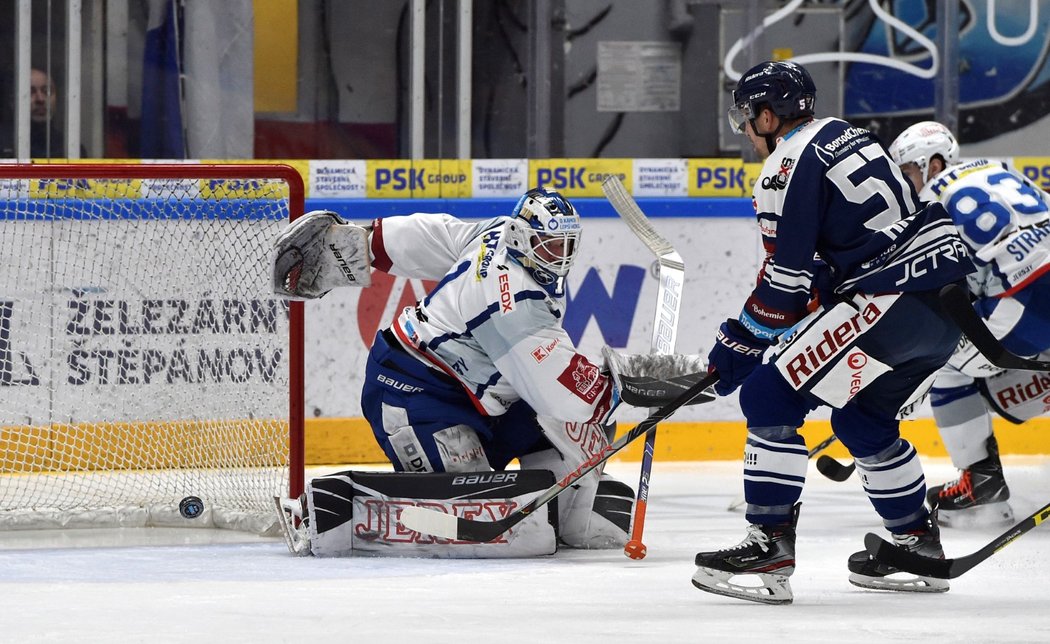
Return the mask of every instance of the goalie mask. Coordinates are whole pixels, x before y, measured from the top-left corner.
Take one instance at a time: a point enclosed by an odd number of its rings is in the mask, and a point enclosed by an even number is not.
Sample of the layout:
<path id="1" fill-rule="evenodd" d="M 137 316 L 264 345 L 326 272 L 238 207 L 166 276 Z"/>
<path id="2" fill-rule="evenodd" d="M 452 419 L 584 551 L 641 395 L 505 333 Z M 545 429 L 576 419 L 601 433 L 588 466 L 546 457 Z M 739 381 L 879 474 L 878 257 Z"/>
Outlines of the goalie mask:
<path id="1" fill-rule="evenodd" d="M 921 172 L 923 185 L 927 184 L 931 178 L 928 174 L 929 163 L 935 156 L 940 156 L 946 167 L 956 164 L 960 149 L 954 136 L 948 128 L 936 121 L 924 121 L 912 125 L 902 132 L 888 148 L 889 155 L 899 167 L 914 162 Z"/>
<path id="2" fill-rule="evenodd" d="M 568 273 L 578 250 L 582 228 L 580 218 L 573 206 L 557 192 L 537 187 L 525 193 L 514 208 L 513 217 L 506 225 L 505 238 L 510 256 L 529 271 L 530 275 L 547 291 L 556 297 L 564 293 L 564 278 Z"/>

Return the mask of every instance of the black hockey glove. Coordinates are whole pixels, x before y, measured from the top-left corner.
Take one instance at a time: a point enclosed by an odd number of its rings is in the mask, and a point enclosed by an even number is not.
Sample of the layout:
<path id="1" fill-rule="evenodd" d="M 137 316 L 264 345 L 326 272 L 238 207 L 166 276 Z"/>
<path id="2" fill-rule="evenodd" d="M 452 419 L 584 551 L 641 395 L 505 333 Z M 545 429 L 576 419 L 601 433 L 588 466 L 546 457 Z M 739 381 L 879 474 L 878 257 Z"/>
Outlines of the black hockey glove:
<path id="1" fill-rule="evenodd" d="M 719 372 L 720 378 L 714 389 L 721 396 L 729 395 L 738 388 L 753 370 L 762 363 L 764 350 L 771 344 L 753 336 L 748 330 L 735 319 L 729 319 L 720 326 L 716 337 L 716 341 L 708 356 L 708 368 Z"/>

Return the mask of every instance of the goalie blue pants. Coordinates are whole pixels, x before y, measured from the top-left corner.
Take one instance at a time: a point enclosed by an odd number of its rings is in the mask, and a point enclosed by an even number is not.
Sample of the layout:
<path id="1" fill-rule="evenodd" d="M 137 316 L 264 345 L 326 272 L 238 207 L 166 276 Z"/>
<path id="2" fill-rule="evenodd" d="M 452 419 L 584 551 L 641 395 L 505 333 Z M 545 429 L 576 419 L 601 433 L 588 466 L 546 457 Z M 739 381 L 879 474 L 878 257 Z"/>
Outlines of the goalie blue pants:
<path id="1" fill-rule="evenodd" d="M 398 471 L 447 471 L 450 467 L 448 450 L 439 449 L 439 439 L 447 446 L 450 428 L 465 425 L 474 431 L 489 465 L 500 471 L 512 460 L 519 456 L 550 447 L 536 420 L 536 412 L 524 401 L 515 402 L 502 416 L 493 417 L 480 414 L 459 382 L 447 375 L 427 366 L 411 355 L 386 331 L 377 335 L 368 357 L 361 399 L 362 411 L 384 453 Z"/>

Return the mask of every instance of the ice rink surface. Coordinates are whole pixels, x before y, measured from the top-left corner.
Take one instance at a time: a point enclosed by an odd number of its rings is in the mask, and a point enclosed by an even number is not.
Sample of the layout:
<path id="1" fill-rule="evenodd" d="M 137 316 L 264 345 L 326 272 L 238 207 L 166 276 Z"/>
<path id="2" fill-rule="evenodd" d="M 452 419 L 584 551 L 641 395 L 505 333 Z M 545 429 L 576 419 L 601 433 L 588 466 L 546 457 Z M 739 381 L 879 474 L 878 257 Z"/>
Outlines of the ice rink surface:
<path id="1" fill-rule="evenodd" d="M 1040 526 L 952 583 L 946 595 L 865 591 L 847 583 L 846 558 L 862 546 L 863 535 L 880 527 L 857 479 L 835 484 L 810 468 L 800 519 L 793 605 L 767 606 L 699 592 L 690 584 L 695 551 L 734 545 L 744 537 L 744 515 L 725 509 L 741 490 L 738 462 L 656 463 L 645 536 L 649 554 L 643 561 L 630 561 L 619 551 L 561 551 L 552 557 L 526 560 L 323 559 L 291 557 L 282 542 L 217 531 L 149 530 L 0 534 L 0 642 L 363 642 L 469 643 L 474 642 L 838 642 L 1050 642 L 1050 605 L 1045 574 L 1050 556 L 1050 526 Z M 1043 506 L 1050 494 L 1050 458 L 1004 458 L 1017 521 Z M 1003 531 L 999 529 L 969 530 L 945 529 L 942 535 L 948 556 L 968 555 Z M 928 478 L 935 484 L 956 476 L 948 461 L 925 459 Z M 607 471 L 636 486 L 637 463 L 613 463 Z"/>

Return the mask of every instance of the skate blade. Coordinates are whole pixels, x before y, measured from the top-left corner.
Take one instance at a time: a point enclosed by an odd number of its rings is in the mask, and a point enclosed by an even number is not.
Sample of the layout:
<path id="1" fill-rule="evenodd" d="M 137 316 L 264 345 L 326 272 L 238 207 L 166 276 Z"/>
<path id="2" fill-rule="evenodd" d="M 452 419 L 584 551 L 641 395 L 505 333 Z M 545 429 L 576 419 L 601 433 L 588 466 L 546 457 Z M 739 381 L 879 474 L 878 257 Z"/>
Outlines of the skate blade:
<path id="1" fill-rule="evenodd" d="M 904 592 L 927 593 L 943 593 L 949 590 L 949 580 L 913 575 L 903 572 L 897 572 L 886 576 L 870 576 L 857 573 L 850 573 L 849 580 L 851 584 L 865 589 Z"/>
<path id="2" fill-rule="evenodd" d="M 960 529 L 977 528 L 1000 527 L 1015 523 L 1013 511 L 1007 501 L 992 503 L 984 504 L 961 510 L 952 510 L 940 509 L 938 513 L 938 524 L 943 527 Z"/>
<path id="3" fill-rule="evenodd" d="M 784 575 L 765 573 L 752 573 L 740 575 L 708 568 L 699 567 L 692 577 L 692 584 L 698 589 L 714 594 L 760 603 L 779 605 L 793 603 L 793 596 L 788 577 Z M 761 585 L 742 585 L 731 581 L 735 576 L 757 581 Z"/>

